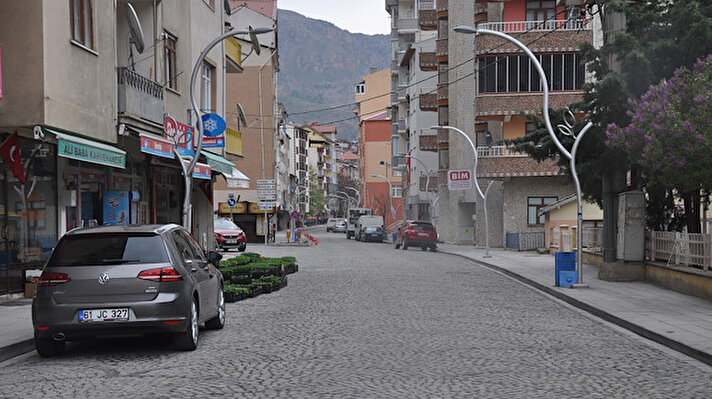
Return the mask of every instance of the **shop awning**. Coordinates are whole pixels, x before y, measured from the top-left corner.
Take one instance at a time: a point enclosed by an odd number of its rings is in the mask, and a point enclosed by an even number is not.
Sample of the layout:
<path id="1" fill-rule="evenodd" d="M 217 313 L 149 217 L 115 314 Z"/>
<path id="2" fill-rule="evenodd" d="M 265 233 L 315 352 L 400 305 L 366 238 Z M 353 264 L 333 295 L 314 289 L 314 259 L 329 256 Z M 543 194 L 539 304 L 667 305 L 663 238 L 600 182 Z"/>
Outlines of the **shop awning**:
<path id="1" fill-rule="evenodd" d="M 230 188 L 249 188 L 250 178 L 233 166 L 231 175 L 225 174 L 224 175 L 227 181 L 227 186 Z"/>
<path id="2" fill-rule="evenodd" d="M 50 129 L 44 128 L 45 131 L 55 135 L 58 141 L 58 156 L 108 166 L 125 169 L 126 152 L 118 148 L 109 145 L 59 132 Z"/>
<path id="3" fill-rule="evenodd" d="M 201 154 L 205 156 L 207 161 L 207 164 L 210 165 L 212 169 L 218 172 L 222 173 L 227 176 L 227 175 L 231 174 L 234 167 L 234 163 L 229 160 L 218 155 L 205 150 L 201 150 Z"/>

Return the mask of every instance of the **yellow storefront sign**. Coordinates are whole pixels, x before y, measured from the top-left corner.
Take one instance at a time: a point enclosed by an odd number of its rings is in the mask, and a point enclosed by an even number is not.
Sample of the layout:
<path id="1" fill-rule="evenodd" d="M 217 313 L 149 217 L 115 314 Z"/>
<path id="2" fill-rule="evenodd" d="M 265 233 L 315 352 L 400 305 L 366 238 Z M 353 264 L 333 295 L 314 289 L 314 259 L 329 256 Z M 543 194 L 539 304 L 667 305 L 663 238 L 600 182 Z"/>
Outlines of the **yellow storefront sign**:
<path id="1" fill-rule="evenodd" d="M 219 213 L 224 214 L 228 214 L 232 212 L 234 214 L 241 214 L 246 213 L 247 207 L 246 202 L 240 202 L 236 203 L 234 207 L 230 208 L 226 202 L 219 202 L 218 207 Z"/>
<path id="2" fill-rule="evenodd" d="M 259 208 L 259 203 L 250 203 L 249 208 L 249 213 L 259 214 L 262 213 L 274 213 L 274 207 L 271 208 L 267 210 L 263 210 Z"/>

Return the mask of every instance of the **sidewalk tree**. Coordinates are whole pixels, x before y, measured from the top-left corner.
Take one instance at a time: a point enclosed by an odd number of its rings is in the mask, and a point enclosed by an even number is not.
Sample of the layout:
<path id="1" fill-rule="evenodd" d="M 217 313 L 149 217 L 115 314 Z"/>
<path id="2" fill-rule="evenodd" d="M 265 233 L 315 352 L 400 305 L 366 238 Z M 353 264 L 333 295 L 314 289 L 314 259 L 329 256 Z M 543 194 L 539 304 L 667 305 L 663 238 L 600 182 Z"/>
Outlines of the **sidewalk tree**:
<path id="1" fill-rule="evenodd" d="M 310 200 L 308 216 L 316 216 L 321 214 L 324 212 L 325 198 L 324 192 L 320 188 L 317 181 L 317 174 L 311 166 L 309 169 L 309 202 Z"/>
<path id="2" fill-rule="evenodd" d="M 581 43 L 580 48 L 588 70 L 593 73 L 596 80 L 583 86 L 584 93 L 582 101 L 571 106 L 572 111 L 584 113 L 586 117 L 578 122 L 572 131 L 579 131 L 586 122 L 590 121 L 594 124 L 580 144 L 577 155 L 577 168 L 583 191 L 588 199 L 601 203 L 603 197 L 602 177 L 631 169 L 631 162 L 621 148 L 606 145 L 606 129 L 611 122 L 619 126 L 628 126 L 631 122 L 629 99 L 641 97 L 651 86 L 671 77 L 676 69 L 682 66 L 691 68 L 698 59 L 712 53 L 712 2 L 699 0 L 684 1 L 622 2 L 607 2 L 604 7 L 624 14 L 626 19 L 626 31 L 605 33 L 604 45 L 596 50 L 591 43 Z M 568 160 L 560 156 L 554 144 L 549 138 L 542 119 L 534 116 L 527 116 L 538 126 L 535 131 L 519 139 L 505 141 L 517 150 L 528 154 L 538 160 L 549 158 L 557 160 L 563 169 L 568 169 Z M 550 110 L 552 125 L 556 126 L 562 116 L 562 110 Z M 571 148 L 573 140 L 560 134 L 560 139 L 567 148 Z M 663 201 L 657 208 L 663 207 L 670 200 L 665 195 L 656 197 Z M 673 191 L 662 188 L 663 193 Z"/>
<path id="3" fill-rule="evenodd" d="M 608 145 L 623 149 L 629 154 L 631 161 L 640 164 L 647 173 L 649 184 L 672 188 L 684 200 L 687 232 L 700 232 L 700 201 L 701 191 L 709 192 L 712 187 L 712 54 L 704 60 L 700 60 L 690 69 L 683 67 L 676 70 L 671 78 L 651 87 L 638 99 L 629 101 L 628 116 L 632 119 L 628 125 L 622 126 L 612 123 L 607 127 Z"/>

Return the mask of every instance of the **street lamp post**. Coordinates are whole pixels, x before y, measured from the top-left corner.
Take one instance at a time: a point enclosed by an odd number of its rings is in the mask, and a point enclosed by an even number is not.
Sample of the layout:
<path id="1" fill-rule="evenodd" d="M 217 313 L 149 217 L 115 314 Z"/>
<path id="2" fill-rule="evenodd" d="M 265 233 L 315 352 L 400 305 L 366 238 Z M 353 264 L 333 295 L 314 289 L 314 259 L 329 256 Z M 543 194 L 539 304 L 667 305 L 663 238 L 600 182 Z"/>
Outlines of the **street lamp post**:
<path id="1" fill-rule="evenodd" d="M 391 197 L 392 191 L 392 185 L 391 183 L 386 176 L 379 174 L 372 174 L 371 177 L 384 179 L 388 184 L 389 189 L 388 200 L 388 209 L 389 207 L 394 222 L 396 221 L 396 217 L 394 209 L 393 209 Z M 388 222 L 384 224 L 388 225 Z M 386 218 L 387 220 L 387 214 L 386 216 L 385 214 Z"/>
<path id="2" fill-rule="evenodd" d="M 339 194 L 344 196 L 349 199 L 349 204 L 350 206 L 353 202 L 357 207 L 358 203 L 356 203 L 356 199 L 345 192 L 343 191 L 337 191 L 336 194 Z"/>
<path id="3" fill-rule="evenodd" d="M 193 110 L 197 117 L 196 126 L 196 131 L 197 147 L 194 155 L 188 165 L 183 169 L 185 176 L 185 193 L 183 207 L 183 225 L 186 229 L 191 230 L 190 221 L 191 194 L 192 188 L 192 173 L 202 148 L 203 130 L 202 116 L 203 114 L 197 103 L 195 95 L 195 83 L 200 69 L 207 54 L 218 44 L 228 37 L 246 34 L 264 34 L 272 31 L 272 28 L 257 28 L 252 30 L 240 31 L 230 31 L 223 34 L 212 40 L 204 49 L 196 61 L 192 72 L 190 84 L 190 97 Z M 181 157 L 180 162 L 184 162 Z"/>
<path id="4" fill-rule="evenodd" d="M 357 206 L 360 206 L 361 204 L 361 197 L 360 192 L 356 189 L 352 187 L 344 187 L 344 188 L 352 190 L 356 193 L 357 197 Z"/>
<path id="5" fill-rule="evenodd" d="M 463 131 L 453 126 L 431 126 L 431 129 L 447 129 L 455 132 L 466 138 L 472 149 L 474 154 L 473 178 L 474 180 L 475 186 L 480 197 L 483 201 L 484 216 L 485 222 L 485 258 L 489 258 L 489 231 L 488 222 L 487 201 L 489 190 L 493 182 L 494 181 L 490 181 L 484 193 L 481 190 L 477 177 L 477 171 L 478 155 L 476 147 L 470 137 Z"/>
<path id="6" fill-rule="evenodd" d="M 574 288 L 578 288 L 589 287 L 583 281 L 582 276 L 583 272 L 582 265 L 582 241 L 583 237 L 582 226 L 582 193 L 579 179 L 576 170 L 575 160 L 578 147 L 581 140 L 593 124 L 589 122 L 577 133 L 572 130 L 573 124 L 559 125 L 557 127 L 561 133 L 570 136 L 574 138 L 574 143 L 570 152 L 565 148 L 558 138 L 552 127 L 548 111 L 549 92 L 548 85 L 548 81 L 540 62 L 528 47 L 516 39 L 504 33 L 497 31 L 466 26 L 458 26 L 454 28 L 455 32 L 470 34 L 487 34 L 496 36 L 511 42 L 522 50 L 530 58 L 538 73 L 541 80 L 543 93 L 543 113 L 546 126 L 550 136 L 560 152 L 568 159 L 572 177 L 575 184 L 577 195 L 577 242 L 576 267 L 578 279 L 578 283 L 573 285 Z"/>

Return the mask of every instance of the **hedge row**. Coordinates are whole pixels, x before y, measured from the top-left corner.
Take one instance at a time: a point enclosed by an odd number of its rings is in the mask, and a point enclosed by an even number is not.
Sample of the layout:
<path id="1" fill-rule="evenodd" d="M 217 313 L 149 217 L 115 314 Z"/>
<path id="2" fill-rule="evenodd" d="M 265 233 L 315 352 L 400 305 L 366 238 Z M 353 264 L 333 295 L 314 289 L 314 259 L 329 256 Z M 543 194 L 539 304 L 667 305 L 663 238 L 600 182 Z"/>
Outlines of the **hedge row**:
<path id="1" fill-rule="evenodd" d="M 224 285 L 223 290 L 226 302 L 231 302 L 256 296 L 260 294 L 275 291 L 287 285 L 287 274 L 298 271 L 295 257 L 267 258 L 255 253 L 246 253 L 231 259 L 221 261 L 219 269 L 224 276 Z"/>

